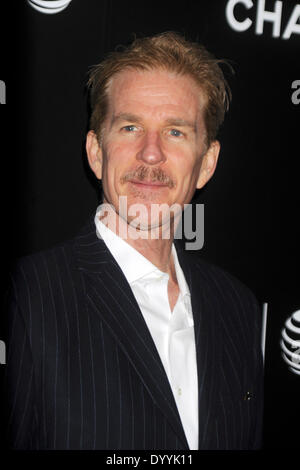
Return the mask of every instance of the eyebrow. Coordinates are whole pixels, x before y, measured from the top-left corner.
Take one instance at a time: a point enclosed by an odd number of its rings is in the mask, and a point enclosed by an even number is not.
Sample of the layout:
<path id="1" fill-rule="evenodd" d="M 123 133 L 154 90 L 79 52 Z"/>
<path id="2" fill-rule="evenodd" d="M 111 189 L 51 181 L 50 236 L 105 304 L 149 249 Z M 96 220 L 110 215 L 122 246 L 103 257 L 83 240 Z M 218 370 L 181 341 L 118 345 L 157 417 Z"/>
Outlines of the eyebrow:
<path id="1" fill-rule="evenodd" d="M 125 121 L 141 123 L 142 122 L 142 118 L 137 115 L 130 113 L 119 113 L 121 114 L 114 115 L 112 121 L 111 126 L 113 126 L 116 122 L 121 121 Z M 165 121 L 168 125 L 172 125 L 182 127 L 188 127 L 192 129 L 194 131 L 196 131 L 196 127 L 195 123 L 192 122 L 181 118 L 171 117 L 165 120 Z"/>
<path id="2" fill-rule="evenodd" d="M 140 117 L 134 114 L 128 113 L 119 113 L 121 114 L 114 115 L 112 119 L 111 126 L 113 126 L 116 122 L 121 121 L 125 121 L 136 122 L 140 123 L 142 120 Z"/>
<path id="3" fill-rule="evenodd" d="M 196 131 L 196 127 L 195 123 L 192 122 L 181 118 L 170 118 L 166 119 L 166 121 L 167 124 L 172 125 L 180 127 L 188 127 L 195 131 Z"/>

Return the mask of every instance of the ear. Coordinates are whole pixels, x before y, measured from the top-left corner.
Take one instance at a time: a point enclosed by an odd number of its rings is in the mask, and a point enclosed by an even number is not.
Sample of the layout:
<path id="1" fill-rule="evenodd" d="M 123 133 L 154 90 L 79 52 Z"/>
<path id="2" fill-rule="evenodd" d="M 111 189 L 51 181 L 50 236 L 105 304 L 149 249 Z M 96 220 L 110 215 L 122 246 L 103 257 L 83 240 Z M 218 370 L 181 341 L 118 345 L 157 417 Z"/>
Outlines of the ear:
<path id="1" fill-rule="evenodd" d="M 92 131 L 92 130 L 88 132 L 86 139 L 86 149 L 89 165 L 91 169 L 99 181 L 102 177 L 102 150 L 100 146 L 96 135 L 94 131 Z"/>
<path id="2" fill-rule="evenodd" d="M 205 186 L 205 185 L 213 175 L 215 171 L 218 159 L 220 148 L 220 144 L 218 140 L 211 142 L 210 146 L 203 157 L 202 156 L 202 161 L 198 179 L 197 182 L 197 189 L 200 189 Z"/>

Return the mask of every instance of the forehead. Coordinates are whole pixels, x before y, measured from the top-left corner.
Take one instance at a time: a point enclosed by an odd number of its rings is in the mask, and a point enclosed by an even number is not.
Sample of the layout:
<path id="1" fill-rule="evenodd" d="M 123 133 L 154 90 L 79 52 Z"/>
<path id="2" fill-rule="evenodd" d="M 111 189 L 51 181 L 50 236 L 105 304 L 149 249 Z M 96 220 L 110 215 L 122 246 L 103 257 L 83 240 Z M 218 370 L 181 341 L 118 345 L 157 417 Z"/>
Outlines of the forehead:
<path id="1" fill-rule="evenodd" d="M 109 84 L 108 91 L 108 113 L 110 116 L 123 112 L 134 112 L 147 113 L 159 115 L 170 114 L 180 114 L 176 117 L 184 117 L 196 120 L 202 114 L 205 103 L 204 93 L 192 77 L 185 75 L 180 75 L 176 73 L 159 69 L 148 71 L 141 71 L 128 69 L 114 76 Z"/>

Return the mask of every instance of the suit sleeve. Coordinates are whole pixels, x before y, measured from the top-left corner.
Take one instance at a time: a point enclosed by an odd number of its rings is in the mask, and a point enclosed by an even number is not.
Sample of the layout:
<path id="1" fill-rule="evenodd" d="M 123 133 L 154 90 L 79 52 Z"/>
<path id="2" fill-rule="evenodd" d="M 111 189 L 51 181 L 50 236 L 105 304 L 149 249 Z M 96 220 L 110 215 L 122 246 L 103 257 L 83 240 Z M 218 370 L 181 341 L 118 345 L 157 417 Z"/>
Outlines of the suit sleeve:
<path id="1" fill-rule="evenodd" d="M 4 412 L 4 437 L 7 447 L 11 449 L 26 449 L 37 448 L 37 424 L 36 401 L 35 373 L 31 347 L 27 330 L 20 306 L 17 301 L 16 296 L 16 289 L 11 285 L 4 304 L 4 326 L 6 349 L 6 362 L 4 378 L 3 396 Z"/>

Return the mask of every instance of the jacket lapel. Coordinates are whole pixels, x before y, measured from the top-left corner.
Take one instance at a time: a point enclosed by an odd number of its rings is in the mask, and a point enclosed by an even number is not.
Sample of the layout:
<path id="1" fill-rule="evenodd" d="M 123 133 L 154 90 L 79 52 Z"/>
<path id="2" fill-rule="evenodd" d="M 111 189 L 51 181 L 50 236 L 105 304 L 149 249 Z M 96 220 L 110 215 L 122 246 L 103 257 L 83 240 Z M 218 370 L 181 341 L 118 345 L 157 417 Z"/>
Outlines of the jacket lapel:
<path id="1" fill-rule="evenodd" d="M 165 416 L 186 449 L 189 448 L 169 382 L 155 345 L 142 314 L 126 278 L 103 241 L 97 238 L 93 215 L 84 228 L 76 238 L 75 245 L 77 264 L 78 269 L 84 272 L 87 280 L 87 300 L 91 308 L 105 323 L 135 370 L 154 401 Z"/>

